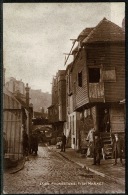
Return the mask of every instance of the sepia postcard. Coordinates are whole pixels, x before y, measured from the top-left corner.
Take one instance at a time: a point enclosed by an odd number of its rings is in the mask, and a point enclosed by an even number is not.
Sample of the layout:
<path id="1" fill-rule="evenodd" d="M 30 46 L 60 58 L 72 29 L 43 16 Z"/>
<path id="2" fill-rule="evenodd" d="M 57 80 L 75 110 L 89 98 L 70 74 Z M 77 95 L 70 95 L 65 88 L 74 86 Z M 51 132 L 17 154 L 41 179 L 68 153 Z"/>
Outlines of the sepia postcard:
<path id="1" fill-rule="evenodd" d="M 2 133 L 3 173 L 2 190 L 1 194 L 110 194 L 125 193 L 125 141 L 126 119 L 125 78 L 125 2 L 101 2 L 59 3 L 44 3 L 3 3 L 3 124 Z"/>

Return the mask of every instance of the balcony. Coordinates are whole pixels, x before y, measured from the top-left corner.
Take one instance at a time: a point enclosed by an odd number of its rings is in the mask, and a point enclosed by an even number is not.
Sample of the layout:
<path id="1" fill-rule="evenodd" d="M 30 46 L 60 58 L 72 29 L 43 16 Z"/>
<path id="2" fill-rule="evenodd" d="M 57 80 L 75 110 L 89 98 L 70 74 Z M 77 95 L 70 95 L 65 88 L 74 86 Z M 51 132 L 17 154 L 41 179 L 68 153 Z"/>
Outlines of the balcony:
<path id="1" fill-rule="evenodd" d="M 104 102 L 104 83 L 102 82 L 98 82 L 100 83 L 89 83 L 89 96 L 90 102 Z"/>

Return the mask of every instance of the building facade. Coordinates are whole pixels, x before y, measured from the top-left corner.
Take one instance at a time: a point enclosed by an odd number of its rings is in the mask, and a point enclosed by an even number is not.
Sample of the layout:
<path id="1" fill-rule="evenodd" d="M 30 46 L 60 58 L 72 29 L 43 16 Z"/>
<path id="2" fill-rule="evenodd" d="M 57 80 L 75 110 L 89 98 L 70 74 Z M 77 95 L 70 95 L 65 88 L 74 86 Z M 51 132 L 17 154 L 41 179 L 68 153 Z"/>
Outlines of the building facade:
<path id="1" fill-rule="evenodd" d="M 77 39 L 78 45 L 72 52 L 73 60 L 67 67 L 63 75 L 59 77 L 60 71 L 57 74 L 53 79 L 52 88 L 52 105 L 48 108 L 49 118 L 55 129 L 59 128 L 59 123 L 62 122 L 61 131 L 62 129 L 67 138 L 67 145 L 77 150 L 87 147 L 87 136 L 90 129 L 94 127 L 101 134 L 108 157 L 111 152 L 111 134 L 119 133 L 123 140 L 125 136 L 125 70 L 125 34 L 124 29 L 104 18 L 94 27 L 84 29 L 79 35 Z"/>
<path id="2" fill-rule="evenodd" d="M 14 160 L 20 160 L 23 156 L 23 151 L 22 144 L 23 139 L 22 134 L 24 129 L 28 135 L 28 138 L 31 133 L 32 127 L 33 107 L 33 105 L 28 101 L 30 101 L 29 92 L 29 88 L 28 84 L 24 85 L 24 83 L 13 78 L 11 78 L 10 81 L 5 83 L 5 78 L 3 84 L 4 85 L 3 98 L 3 131 L 5 135 L 8 145 L 8 149 L 4 157 L 7 159 Z M 5 77 L 5 68 L 4 70 L 4 79 Z"/>
<path id="3" fill-rule="evenodd" d="M 28 112 L 19 101 L 15 98 L 11 92 L 10 92 L 5 88 L 4 87 L 3 94 L 3 131 L 5 134 L 6 140 L 8 144 L 7 145 L 7 151 L 4 157 L 4 158 L 12 160 L 19 160 L 23 157 L 22 138 L 22 132 L 24 128 L 22 127 L 25 127 L 27 122 L 27 112 Z M 27 132 L 28 134 L 28 129 Z"/>
<path id="4" fill-rule="evenodd" d="M 64 127 L 64 123 L 66 120 L 66 85 L 65 74 L 65 70 L 59 70 L 56 75 L 57 76 L 53 78 L 52 85 L 52 104 L 49 108 L 48 106 L 48 117 L 49 123 L 53 124 L 52 125 L 53 131 L 55 131 L 57 132 L 57 136 L 62 134 Z"/>
<path id="5" fill-rule="evenodd" d="M 124 105 L 119 103 L 125 98 L 125 36 L 124 31 L 120 27 L 105 18 L 96 26 L 97 27 L 84 29 L 81 34 L 77 37 L 78 45 L 73 51 L 74 59 L 71 66 L 70 70 L 67 71 L 69 76 L 68 83 L 70 91 L 68 99 L 72 103 L 68 107 L 69 111 L 73 106 L 72 112 L 79 113 L 78 118 L 74 117 L 76 120 L 76 136 L 75 146 L 70 145 L 75 148 L 83 147 L 86 143 L 86 139 L 89 129 L 93 127 L 98 131 L 105 135 L 103 126 L 104 114 L 106 108 L 110 118 L 110 124 L 107 136 L 110 137 L 110 134 L 117 133 L 124 134 L 125 130 L 125 122 Z M 71 140 L 74 140 L 74 133 L 71 133 Z"/>

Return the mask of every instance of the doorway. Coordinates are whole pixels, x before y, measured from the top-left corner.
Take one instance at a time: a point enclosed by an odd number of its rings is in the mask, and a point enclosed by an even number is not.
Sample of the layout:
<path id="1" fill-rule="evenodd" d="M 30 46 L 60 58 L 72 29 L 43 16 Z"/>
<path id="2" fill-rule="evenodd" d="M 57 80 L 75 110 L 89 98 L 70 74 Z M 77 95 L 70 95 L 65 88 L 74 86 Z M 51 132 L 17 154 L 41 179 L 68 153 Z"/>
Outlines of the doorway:
<path id="1" fill-rule="evenodd" d="M 108 105 L 102 104 L 101 104 L 97 106 L 97 121 L 98 131 L 101 132 L 110 132 L 110 118 L 109 109 Z"/>

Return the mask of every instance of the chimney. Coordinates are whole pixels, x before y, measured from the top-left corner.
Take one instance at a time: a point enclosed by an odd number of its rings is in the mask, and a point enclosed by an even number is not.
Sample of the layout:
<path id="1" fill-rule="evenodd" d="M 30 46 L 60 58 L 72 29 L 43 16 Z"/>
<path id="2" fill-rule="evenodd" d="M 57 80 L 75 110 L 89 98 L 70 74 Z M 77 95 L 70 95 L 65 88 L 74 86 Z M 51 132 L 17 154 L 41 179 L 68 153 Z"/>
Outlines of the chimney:
<path id="1" fill-rule="evenodd" d="M 28 108 L 29 106 L 29 92 L 30 88 L 28 87 L 28 83 L 27 83 L 25 88 L 26 92 L 26 104 Z"/>

